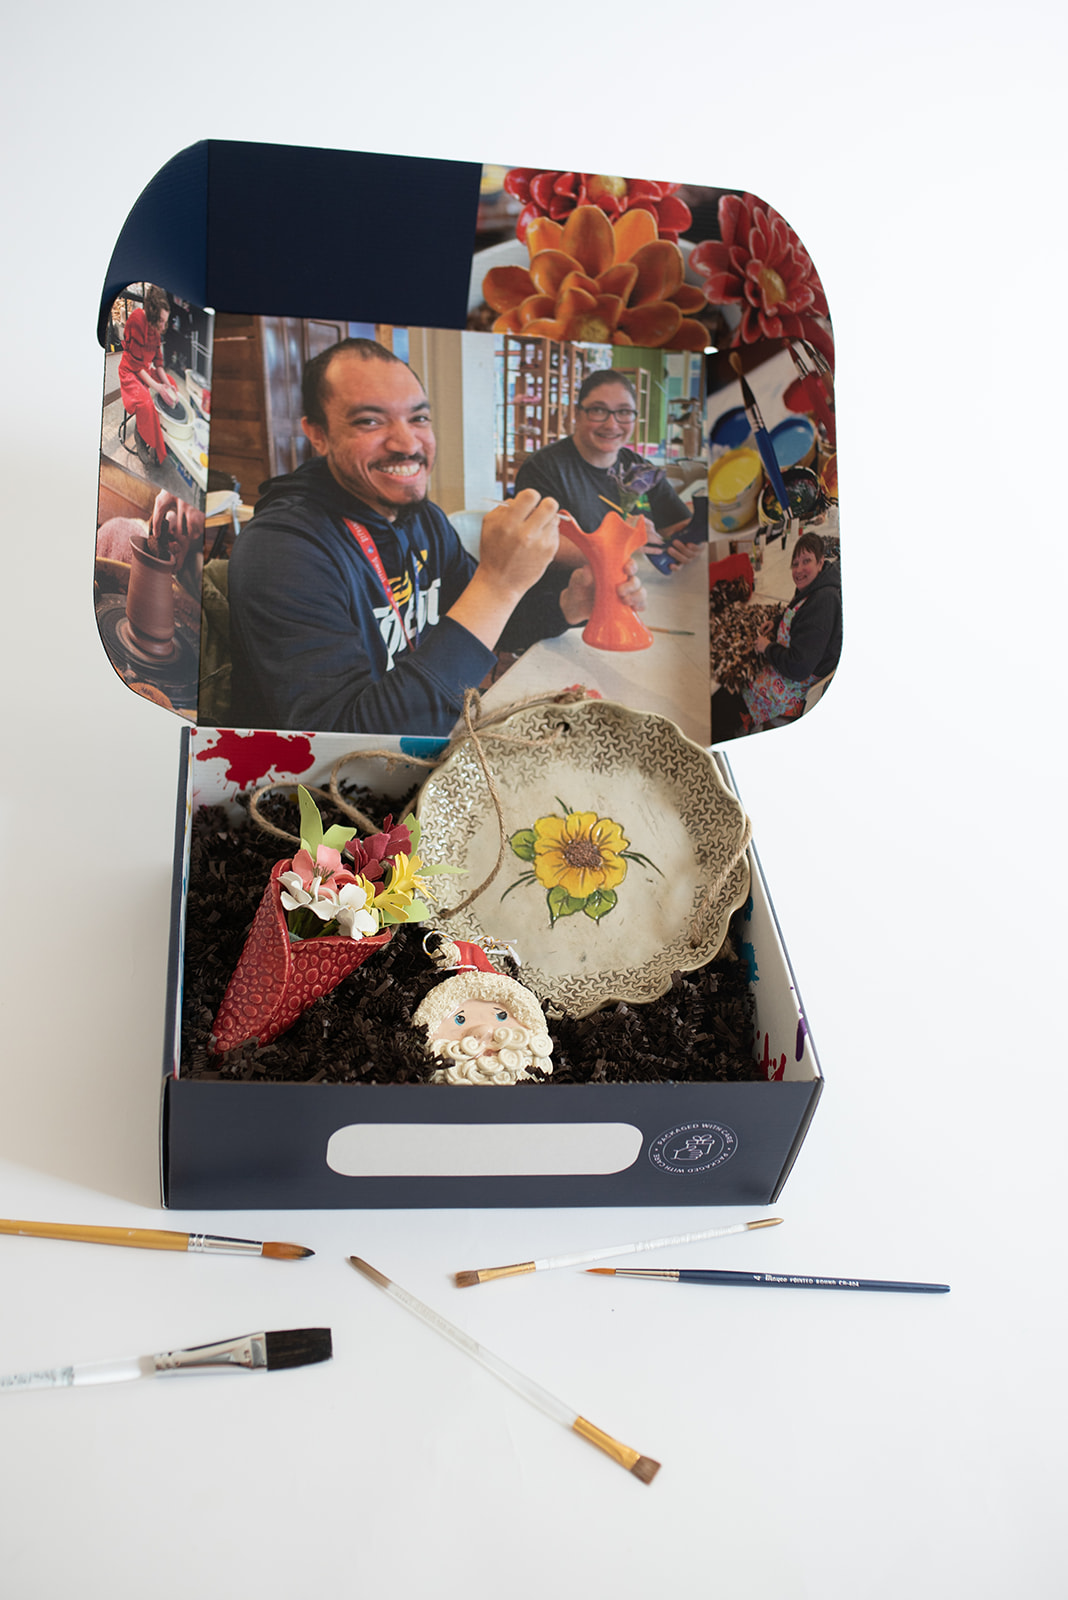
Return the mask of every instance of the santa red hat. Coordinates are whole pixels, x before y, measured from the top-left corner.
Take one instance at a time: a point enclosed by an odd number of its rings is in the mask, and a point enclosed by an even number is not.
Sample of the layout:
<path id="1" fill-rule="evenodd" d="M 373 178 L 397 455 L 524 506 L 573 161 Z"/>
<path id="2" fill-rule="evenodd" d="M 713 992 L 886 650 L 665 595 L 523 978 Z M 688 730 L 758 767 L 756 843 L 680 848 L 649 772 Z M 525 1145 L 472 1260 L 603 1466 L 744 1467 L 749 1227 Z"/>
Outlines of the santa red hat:
<path id="1" fill-rule="evenodd" d="M 426 1027 L 429 1036 L 451 1012 L 461 1009 L 464 1002 L 481 999 L 506 1009 L 523 1026 L 539 1037 L 547 1037 L 546 1020 L 536 996 L 526 987 L 496 970 L 482 946 L 471 942 L 445 940 L 434 953 L 434 960 L 453 975 L 433 986 L 413 1014 L 413 1021 Z"/>

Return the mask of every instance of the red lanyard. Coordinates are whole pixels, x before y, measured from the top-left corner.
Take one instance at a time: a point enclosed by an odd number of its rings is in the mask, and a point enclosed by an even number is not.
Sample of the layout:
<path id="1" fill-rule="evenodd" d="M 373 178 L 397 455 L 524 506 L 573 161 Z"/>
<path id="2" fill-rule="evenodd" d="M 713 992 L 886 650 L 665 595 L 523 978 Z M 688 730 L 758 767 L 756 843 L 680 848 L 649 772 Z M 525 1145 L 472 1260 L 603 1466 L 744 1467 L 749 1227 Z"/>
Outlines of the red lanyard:
<path id="1" fill-rule="evenodd" d="M 345 524 L 356 540 L 376 575 L 386 598 L 390 605 L 407 644 L 410 649 L 414 649 L 418 636 L 418 632 L 414 643 L 405 624 L 396 600 L 388 581 L 379 552 L 374 540 L 365 526 L 349 519 L 345 519 Z M 417 585 L 413 580 L 413 593 L 417 617 L 418 613 L 418 592 Z"/>

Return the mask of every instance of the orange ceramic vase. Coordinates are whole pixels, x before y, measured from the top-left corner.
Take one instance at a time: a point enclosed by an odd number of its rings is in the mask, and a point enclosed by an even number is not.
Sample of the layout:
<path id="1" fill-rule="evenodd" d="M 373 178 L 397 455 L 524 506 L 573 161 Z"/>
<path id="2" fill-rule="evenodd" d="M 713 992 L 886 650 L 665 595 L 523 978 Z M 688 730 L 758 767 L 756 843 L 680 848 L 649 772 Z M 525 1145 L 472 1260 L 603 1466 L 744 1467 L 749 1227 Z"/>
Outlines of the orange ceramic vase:
<path id="1" fill-rule="evenodd" d="M 560 518 L 560 531 L 576 545 L 591 568 L 595 586 L 593 610 L 582 635 L 584 642 L 597 649 L 612 651 L 633 651 L 648 648 L 654 643 L 653 637 L 632 608 L 618 597 L 617 588 L 626 578 L 625 563 L 632 553 L 646 544 L 649 536 L 644 517 L 639 516 L 632 526 L 615 511 L 610 511 L 595 532 L 586 533 L 565 513 Z"/>

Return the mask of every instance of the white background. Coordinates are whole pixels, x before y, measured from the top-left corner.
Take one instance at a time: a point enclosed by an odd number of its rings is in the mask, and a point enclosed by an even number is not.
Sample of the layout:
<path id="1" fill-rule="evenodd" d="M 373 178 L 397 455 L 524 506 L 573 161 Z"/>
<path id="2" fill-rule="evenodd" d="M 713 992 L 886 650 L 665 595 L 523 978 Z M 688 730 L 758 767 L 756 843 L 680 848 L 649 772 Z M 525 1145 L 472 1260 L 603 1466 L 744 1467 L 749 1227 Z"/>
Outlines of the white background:
<path id="1" fill-rule="evenodd" d="M 650 175 L 756 190 L 788 216 L 816 260 L 835 318 L 847 633 L 838 681 L 810 720 L 731 751 L 829 1083 L 781 1208 L 786 1226 L 664 1262 L 948 1280 L 942 1299 L 674 1288 L 565 1274 L 455 1292 L 448 1271 L 699 1226 L 699 1212 L 174 1214 L 164 1222 L 313 1244 L 315 1260 L 291 1266 L 0 1239 L 0 1370 L 106 1358 L 266 1328 L 332 1324 L 337 1359 L 299 1374 L 3 1397 L 0 1424 L 0 1588 L 14 1600 L 344 1595 L 560 1596 L 706 1592 L 771 1600 L 1063 1594 L 1064 1235 L 1058 1202 L 1066 1133 L 1060 979 L 1064 728 L 1063 21 L 1052 4 L 757 5 L 605 4 L 231 6 L 176 7 L 13 9 L 4 29 L 3 502 L 3 1060 L 0 1066 L 0 1214 L 151 1226 L 172 820 L 179 723 L 122 689 L 98 645 L 90 598 L 102 354 L 94 338 L 99 292 L 112 246 L 139 191 L 175 151 L 206 135 Z M 649 1489 L 543 1418 L 349 1270 L 356 1250 L 602 1426 L 665 1464 Z M 367 217 L 369 247 L 389 248 L 389 218 Z"/>

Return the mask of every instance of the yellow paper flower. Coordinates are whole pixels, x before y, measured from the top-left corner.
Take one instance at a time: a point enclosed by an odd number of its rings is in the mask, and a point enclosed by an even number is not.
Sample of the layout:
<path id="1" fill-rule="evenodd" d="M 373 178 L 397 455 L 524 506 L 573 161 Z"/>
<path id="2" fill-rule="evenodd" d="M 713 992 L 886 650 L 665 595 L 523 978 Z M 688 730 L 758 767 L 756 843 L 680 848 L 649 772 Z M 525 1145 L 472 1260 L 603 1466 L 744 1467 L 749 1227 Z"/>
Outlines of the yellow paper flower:
<path id="1" fill-rule="evenodd" d="M 421 858 L 415 854 L 408 856 L 399 851 L 395 856 L 390 885 L 390 892 L 406 894 L 410 900 L 417 893 L 429 893 L 428 887 L 418 875 L 422 869 L 423 865 Z"/>
<path id="2" fill-rule="evenodd" d="M 627 862 L 621 857 L 629 842 L 616 822 L 589 812 L 570 812 L 565 817 L 545 816 L 534 823 L 534 871 L 538 881 L 548 889 L 561 886 L 572 899 L 584 899 L 596 891 L 616 888 L 626 875 Z"/>
<path id="3" fill-rule="evenodd" d="M 394 858 L 389 884 L 374 898 L 374 908 L 381 913 L 394 915 L 400 920 L 405 920 L 405 914 L 418 894 L 433 899 L 433 895 L 425 881 L 419 876 L 423 863 L 420 857 L 414 854 L 410 856 L 398 851 Z"/>

